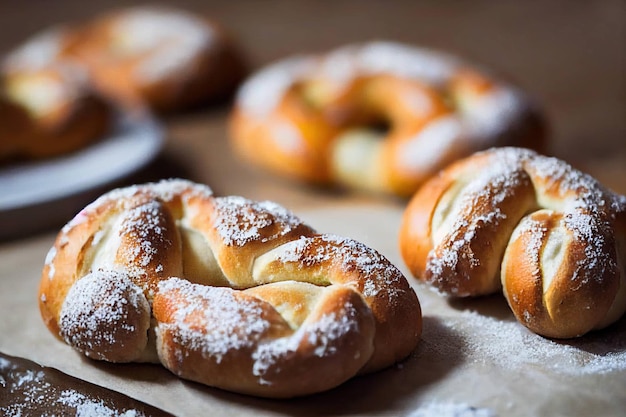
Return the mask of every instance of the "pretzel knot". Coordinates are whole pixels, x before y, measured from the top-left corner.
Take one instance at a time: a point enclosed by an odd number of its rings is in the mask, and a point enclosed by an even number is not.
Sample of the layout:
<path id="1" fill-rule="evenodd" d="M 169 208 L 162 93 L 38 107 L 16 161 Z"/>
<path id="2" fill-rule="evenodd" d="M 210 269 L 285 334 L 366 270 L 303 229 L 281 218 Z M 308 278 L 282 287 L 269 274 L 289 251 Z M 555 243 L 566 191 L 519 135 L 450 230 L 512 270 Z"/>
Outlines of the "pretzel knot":
<path id="1" fill-rule="evenodd" d="M 289 397 L 330 389 L 357 374 L 378 370 L 404 358 L 416 347 L 421 331 L 421 314 L 418 299 L 399 270 L 375 250 L 353 240 L 325 234 L 319 234 L 282 207 L 272 202 L 255 202 L 239 197 L 215 197 L 207 187 L 179 179 L 113 190 L 89 205 L 62 229 L 46 260 L 40 287 L 40 310 L 50 331 L 88 357 L 114 362 L 156 361 L 183 378 L 242 393 L 272 397 Z"/>
<path id="2" fill-rule="evenodd" d="M 500 148 L 481 152 L 451 165 L 424 185 L 412 199 L 405 212 L 400 237 L 402 255 L 413 275 L 451 296 L 475 296 L 493 293 L 502 289 L 512 310 L 519 321 L 534 332 L 548 337 L 567 338 L 581 335 L 591 330 L 605 327 L 619 319 L 626 309 L 626 198 L 602 187 L 596 180 L 561 161 L 518 148 Z"/>
<path id="3" fill-rule="evenodd" d="M 235 149 L 250 161 L 293 179 L 408 197 L 430 176 L 449 163 L 474 152 L 496 146 L 521 146 L 539 149 L 543 146 L 544 127 L 543 118 L 530 99 L 518 88 L 494 77 L 470 63 L 441 52 L 389 42 L 372 42 L 341 47 L 325 54 L 296 56 L 271 64 L 248 79 L 239 90 L 231 120 L 231 135 Z"/>

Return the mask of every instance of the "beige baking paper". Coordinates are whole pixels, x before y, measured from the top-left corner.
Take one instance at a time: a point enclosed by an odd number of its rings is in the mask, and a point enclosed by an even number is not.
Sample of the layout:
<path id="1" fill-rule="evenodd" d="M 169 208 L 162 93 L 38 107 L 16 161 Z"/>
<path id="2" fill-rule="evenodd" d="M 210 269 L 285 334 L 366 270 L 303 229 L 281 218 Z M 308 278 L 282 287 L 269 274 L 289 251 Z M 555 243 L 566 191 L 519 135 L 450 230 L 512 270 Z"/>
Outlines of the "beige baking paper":
<path id="1" fill-rule="evenodd" d="M 423 336 L 418 348 L 407 360 L 379 373 L 355 378 L 329 392 L 293 400 L 268 400 L 239 395 L 181 380 L 159 366 L 135 364 L 113 365 L 85 359 L 50 334 L 41 321 L 37 305 L 37 287 L 45 256 L 53 241 L 54 234 L 0 245 L 0 351 L 27 358 L 89 381 L 127 394 L 180 416 L 231 415 L 260 417 L 289 415 L 430 416 L 458 415 L 479 416 L 619 416 L 626 411 L 626 319 L 609 329 L 578 340 L 557 343 L 532 334 L 516 322 L 501 295 L 475 300 L 449 301 L 410 279 L 422 304 L 424 322 Z M 355 238 L 377 249 L 408 274 L 397 249 L 397 234 L 402 213 L 402 205 L 389 203 L 346 204 L 303 211 L 296 213 L 319 231 Z"/>

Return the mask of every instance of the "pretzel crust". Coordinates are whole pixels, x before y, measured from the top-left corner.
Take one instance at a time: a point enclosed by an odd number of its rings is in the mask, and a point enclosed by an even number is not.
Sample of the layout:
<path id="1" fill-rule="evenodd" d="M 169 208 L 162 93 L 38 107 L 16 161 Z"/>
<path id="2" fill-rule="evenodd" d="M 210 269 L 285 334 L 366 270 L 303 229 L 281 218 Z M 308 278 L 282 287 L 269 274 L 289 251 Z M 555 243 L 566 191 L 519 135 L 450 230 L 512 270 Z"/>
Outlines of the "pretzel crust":
<path id="1" fill-rule="evenodd" d="M 69 62 L 63 63 L 59 62 L 45 67 L 27 67 L 13 68 L 7 64 L 0 75 L 0 100 L 3 110 L 0 114 L 0 143 L 0 159 L 20 158 L 31 159 L 52 157 L 65 154 L 80 149 L 102 137 L 109 129 L 112 123 L 113 116 L 110 104 L 89 86 L 82 70 Z"/>
<path id="2" fill-rule="evenodd" d="M 39 305 L 44 322 L 53 334 L 90 358 L 115 362 L 159 362 L 180 377 L 236 392 L 269 397 L 294 397 L 330 389 L 358 374 L 379 370 L 405 358 L 415 348 L 421 333 L 421 313 L 418 298 L 400 271 L 376 251 L 350 239 L 317 233 L 288 211 L 272 202 L 255 202 L 239 197 L 215 197 L 207 187 L 182 180 L 170 180 L 111 191 L 90 204 L 63 228 L 46 258 L 39 290 Z"/>
<path id="3" fill-rule="evenodd" d="M 532 331 L 545 336 L 559 338 L 576 337 L 595 329 L 606 327 L 621 317 L 626 309 L 625 238 L 626 198 L 604 188 L 593 178 L 576 170 L 562 161 L 519 148 L 499 148 L 478 153 L 453 164 L 429 181 L 415 194 L 405 211 L 399 239 L 402 256 L 414 276 L 447 295 L 464 297 L 489 294 L 502 290 L 517 319 Z"/>
<path id="4" fill-rule="evenodd" d="M 339 48 L 326 54 L 297 56 L 271 64 L 250 77 L 240 88 L 230 120 L 230 128 L 233 147 L 244 159 L 291 179 L 313 183 L 408 197 L 428 178 L 446 165 L 473 152 L 495 146 L 520 146 L 541 149 L 544 141 L 544 123 L 539 111 L 528 97 L 516 87 L 452 56 L 435 51 L 388 42 L 372 42 Z M 381 124 L 389 126 L 386 132 L 379 132 L 375 126 Z"/>

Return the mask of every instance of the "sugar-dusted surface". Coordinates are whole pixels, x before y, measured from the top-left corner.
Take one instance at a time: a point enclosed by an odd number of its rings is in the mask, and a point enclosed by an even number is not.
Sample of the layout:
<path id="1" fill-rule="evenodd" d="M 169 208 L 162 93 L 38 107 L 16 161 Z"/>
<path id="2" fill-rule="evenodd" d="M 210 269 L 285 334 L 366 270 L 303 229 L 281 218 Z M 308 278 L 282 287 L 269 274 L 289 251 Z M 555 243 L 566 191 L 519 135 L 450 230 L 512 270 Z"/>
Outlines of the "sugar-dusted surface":
<path id="1" fill-rule="evenodd" d="M 110 357 L 110 352 L 122 348 L 132 349 L 137 347 L 127 341 L 137 339 L 145 345 L 150 317 L 150 308 L 141 288 L 137 287 L 125 274 L 112 271 L 95 271 L 76 282 L 71 288 L 63 304 L 60 315 L 59 324 L 61 334 L 68 343 L 92 357 L 100 359 Z M 141 345 L 136 348 L 142 349 Z"/>
<path id="2" fill-rule="evenodd" d="M 193 67 L 192 62 L 198 55 L 210 48 L 213 41 L 213 29 L 208 23 L 190 14 L 165 8 L 136 7 L 120 17 L 112 28 L 112 44 L 111 49 L 113 54 L 118 53 L 122 56 L 144 56 L 145 60 L 137 69 L 136 78 L 157 81 L 178 71 L 186 71 L 188 67 Z"/>
<path id="3" fill-rule="evenodd" d="M 249 349 L 257 343 L 264 335 L 271 325 L 263 316 L 263 310 L 259 301 L 252 297 L 238 297 L 235 291 L 228 288 L 212 287 L 189 283 L 188 281 L 177 278 L 173 278 L 159 283 L 159 291 L 164 297 L 178 300 L 177 308 L 167 322 L 158 324 L 161 329 L 172 332 L 174 341 L 192 351 L 199 351 L 210 360 L 219 364 L 224 356 L 235 353 L 240 350 Z M 184 360 L 182 350 L 177 360 Z"/>
<path id="4" fill-rule="evenodd" d="M 508 217 L 501 209 L 502 204 L 523 181 L 532 180 L 535 189 L 537 204 L 532 210 L 544 209 L 562 214 L 564 227 L 571 232 L 576 240 L 583 243 L 587 261 L 579 266 L 572 280 L 579 280 L 582 286 L 589 279 L 601 280 L 617 266 L 608 239 L 614 235 L 612 220 L 622 198 L 605 189 L 592 177 L 573 168 L 562 160 L 541 156 L 529 151 L 516 148 L 502 148 L 497 150 L 486 151 L 493 153 L 488 162 L 476 172 L 466 171 L 465 178 L 457 178 L 463 185 L 456 211 L 448 214 L 448 223 L 439 232 L 435 231 L 433 242 L 435 247 L 430 253 L 427 268 L 435 281 L 445 280 L 444 271 L 455 270 L 461 256 L 468 260 L 470 265 L 477 266 L 481 264 L 481 259 L 474 257 L 472 246 L 479 243 L 473 241 L 478 227 L 496 227 Z M 547 231 L 532 221 L 523 221 L 515 234 L 529 233 L 532 245 L 526 253 L 535 260 L 534 264 L 539 264 L 538 253 Z M 471 279 L 471 273 L 465 279 Z"/>
<path id="5" fill-rule="evenodd" d="M 397 284 L 402 277 L 401 272 L 383 256 L 371 248 L 355 240 L 330 234 L 322 234 L 321 236 L 313 238 L 302 237 L 285 245 L 276 259 L 280 262 L 293 263 L 307 267 L 313 267 L 323 264 L 331 265 L 337 263 L 345 273 L 353 271 L 360 276 L 365 277 L 361 291 L 365 297 L 376 297 L 381 293 L 392 304 L 394 298 L 399 297 Z M 325 279 L 332 279 L 328 275 Z"/>
<path id="6" fill-rule="evenodd" d="M 254 202 L 239 196 L 217 197 L 215 203 L 217 211 L 217 216 L 215 220 L 215 226 L 226 245 L 242 246 L 252 241 L 264 242 L 273 240 L 289 233 L 302 224 L 301 220 L 285 208 L 271 201 Z"/>
<path id="7" fill-rule="evenodd" d="M 293 56 L 266 66 L 248 79 L 238 91 L 237 103 L 243 111 L 256 118 L 259 123 L 266 123 L 265 119 L 277 109 L 287 91 L 299 83 L 320 79 L 330 84 L 334 91 L 343 91 L 359 77 L 389 74 L 403 79 L 416 80 L 453 95 L 452 81 L 460 68 L 474 66 L 445 53 L 420 47 L 385 41 L 376 41 L 367 43 L 348 45 L 332 50 L 325 54 Z M 490 146 L 494 139 L 515 125 L 520 117 L 529 111 L 531 104 L 522 92 L 504 82 L 500 82 L 493 90 L 473 97 L 463 97 L 463 105 L 453 106 L 457 126 L 452 130 L 449 122 L 444 128 L 442 142 L 464 139 L 476 150 Z M 441 138 L 431 138 L 437 133 L 432 126 L 430 131 L 424 134 L 424 140 L 430 139 L 437 144 Z M 410 154 L 420 156 L 416 150 Z M 431 147 L 430 154 L 434 153 L 435 148 Z M 415 139 L 422 139 L 420 134 Z"/>
<path id="8" fill-rule="evenodd" d="M 580 377 L 604 374 L 618 374 L 626 372 L 626 337 L 623 324 L 606 331 L 578 339 L 561 341 L 548 339 L 531 332 L 515 321 L 502 319 L 467 309 L 440 319 L 438 328 L 434 326 L 425 329 L 426 347 L 433 355 L 443 359 L 447 355 L 460 353 L 467 362 L 507 370 L 511 372 L 520 372 L 529 367 L 566 377 Z M 448 344 L 445 339 L 449 333 L 463 334 L 463 350 Z"/>
<path id="9" fill-rule="evenodd" d="M 622 321 L 606 330 L 566 343 L 554 342 L 531 334 L 515 321 L 503 298 L 493 297 L 451 304 L 424 286 L 411 282 L 421 301 L 425 317 L 423 335 L 419 346 L 409 359 L 388 370 L 354 379 L 327 393 L 285 402 L 258 400 L 184 382 L 163 368 L 149 365 L 106 365 L 82 360 L 73 350 L 50 335 L 41 321 L 34 299 L 41 266 L 32 262 L 32 253 L 38 253 L 42 263 L 54 237 L 50 235 L 20 243 L 21 248 L 0 247 L 0 260 L 7 268 L 0 270 L 0 333 L 12 336 L 0 338 L 0 350 L 16 355 L 27 353 L 29 358 L 127 394 L 182 416 L 193 416 L 207 413 L 270 417 L 294 415 L 312 416 L 323 415 L 330 409 L 339 414 L 387 417 L 391 415 L 404 416 L 430 403 L 459 404 L 492 410 L 499 416 L 526 417 L 541 415 L 564 417 L 594 415 L 616 417 L 626 404 L 622 388 L 626 383 L 624 368 L 626 336 L 626 322 Z M 321 232 L 330 232 L 356 239 L 374 248 L 405 271 L 393 238 L 401 220 L 402 209 L 399 205 L 377 203 L 359 205 L 347 204 L 298 211 L 303 220 L 317 226 Z"/>
<path id="10" fill-rule="evenodd" d="M 6 417 L 38 416 L 43 417 L 65 416 L 88 417 L 136 417 L 165 416 L 169 414 L 119 393 L 83 381 L 62 373 L 55 369 L 44 367 L 30 361 L 0 353 L 0 414 Z"/>

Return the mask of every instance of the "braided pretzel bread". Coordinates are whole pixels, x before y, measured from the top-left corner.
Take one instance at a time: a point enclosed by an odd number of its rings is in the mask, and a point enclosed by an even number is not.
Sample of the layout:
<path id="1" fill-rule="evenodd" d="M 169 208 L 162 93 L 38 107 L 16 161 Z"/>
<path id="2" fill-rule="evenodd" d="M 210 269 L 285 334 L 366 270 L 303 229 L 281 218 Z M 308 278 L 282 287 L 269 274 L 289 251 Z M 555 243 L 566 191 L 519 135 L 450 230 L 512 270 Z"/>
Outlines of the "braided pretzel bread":
<path id="1" fill-rule="evenodd" d="M 350 188 L 408 196 L 426 179 L 447 163 L 481 149 L 505 145 L 539 148 L 543 142 L 543 122 L 525 95 L 514 87 L 492 78 L 458 59 L 438 52 L 391 43 L 377 42 L 344 47 L 325 55 L 294 57 L 271 65 L 246 81 L 239 91 L 230 123 L 234 148 L 245 158 L 288 177 L 320 184 L 336 183 Z M 389 124 L 388 134 L 377 132 L 376 125 Z"/>
<path id="2" fill-rule="evenodd" d="M 181 10 L 165 7 L 138 6 L 103 15 L 82 24 L 54 27 L 37 34 L 11 53 L 11 61 L 29 66 L 48 67 L 53 63 L 72 61 L 74 65 L 83 66 L 88 71 L 91 83 L 104 95 L 131 108 L 147 106 L 158 111 L 173 111 L 221 98 L 232 92 L 244 73 L 244 64 L 233 42 L 222 28 L 212 21 Z"/>
<path id="3" fill-rule="evenodd" d="M 272 202 L 253 202 L 240 197 L 214 197 L 208 188 L 179 179 L 111 191 L 88 206 L 62 229 L 49 253 L 42 274 L 39 299 L 42 318 L 51 332 L 88 357 L 115 362 L 156 361 L 183 378 L 238 392 L 270 397 L 289 397 L 313 393 L 334 387 L 357 374 L 378 370 L 406 357 L 416 347 L 421 331 L 421 314 L 418 299 L 399 270 L 376 251 L 349 239 L 316 233 L 288 211 Z"/>
<path id="4" fill-rule="evenodd" d="M 92 90 L 80 69 L 68 63 L 59 64 L 46 68 L 21 68 L 17 70 L 7 66 L 0 76 L 0 96 L 4 96 L 5 103 L 0 114 L 0 160 L 15 157 L 22 158 L 42 158 L 64 154 L 81 148 L 103 136 L 110 126 L 112 117 L 110 105 L 99 95 Z"/>
<path id="5" fill-rule="evenodd" d="M 243 76 L 244 66 L 234 44 L 222 28 L 210 20 L 174 8 L 142 6 L 119 10 L 99 17 L 76 29 L 76 39 L 67 52 L 87 65 L 95 82 L 101 90 L 131 106 L 145 104 L 158 111 L 172 111 L 222 97 L 231 92 Z"/>
<path id="6" fill-rule="evenodd" d="M 425 184 L 416 194 L 407 207 L 401 228 L 400 243 L 402 255 L 413 275 L 443 292 L 455 296 L 474 296 L 492 293 L 502 288 L 510 306 L 518 320 L 532 331 L 548 337 L 567 338 L 581 335 L 591 330 L 606 327 L 621 317 L 626 309 L 626 197 L 609 192 L 591 177 L 576 170 L 562 161 L 519 148 L 501 148 L 481 152 L 453 164 Z"/>

